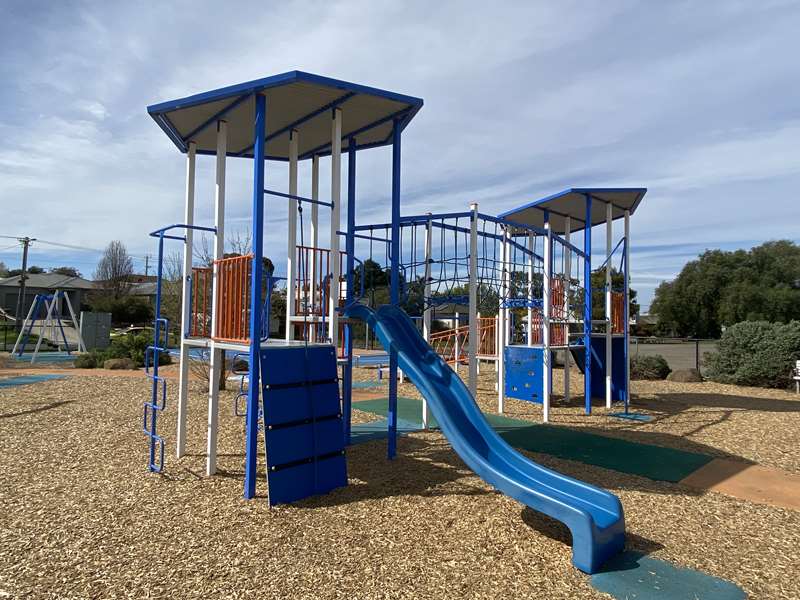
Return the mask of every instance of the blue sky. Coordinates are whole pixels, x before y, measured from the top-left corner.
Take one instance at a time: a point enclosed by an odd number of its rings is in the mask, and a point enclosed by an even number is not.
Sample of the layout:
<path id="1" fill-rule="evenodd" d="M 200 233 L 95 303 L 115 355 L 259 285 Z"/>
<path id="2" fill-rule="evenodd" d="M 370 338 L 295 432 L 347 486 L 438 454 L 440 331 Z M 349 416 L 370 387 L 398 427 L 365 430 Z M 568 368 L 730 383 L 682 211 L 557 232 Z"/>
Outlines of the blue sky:
<path id="1" fill-rule="evenodd" d="M 464 208 L 476 200 L 483 212 L 496 213 L 570 186 L 646 186 L 651 191 L 632 220 L 633 284 L 647 307 L 656 285 L 706 248 L 740 249 L 773 239 L 797 239 L 800 220 L 800 71 L 796 41 L 800 25 L 798 2 L 608 2 L 437 3 L 357 2 L 219 3 L 5 2 L 0 27 L 0 140 L 0 235 L 20 235 L 100 249 L 113 239 L 122 240 L 137 259 L 155 250 L 146 232 L 181 219 L 185 160 L 146 114 L 146 105 L 295 68 L 420 96 L 426 105 L 404 135 L 403 213 Z M 380 148 L 359 157 L 359 222 L 384 221 L 388 215 L 389 152 Z M 246 229 L 248 220 L 249 161 L 229 161 L 228 229 Z M 44 266 L 73 265 L 91 276 L 98 253 L 33 244 L 30 262 Z M 212 158 L 198 161 L 198 221 L 210 220 L 213 195 Z M 280 227 L 268 227 L 266 250 L 280 266 L 286 256 Z M 12 268 L 19 265 L 19 249 L 0 237 L 0 259 Z M 268 165 L 269 187 L 286 188 L 286 165 Z M 267 220 L 278 225 L 286 217 L 283 205 L 267 204 Z M 300 193 L 309 192 L 308 165 L 302 165 Z"/>

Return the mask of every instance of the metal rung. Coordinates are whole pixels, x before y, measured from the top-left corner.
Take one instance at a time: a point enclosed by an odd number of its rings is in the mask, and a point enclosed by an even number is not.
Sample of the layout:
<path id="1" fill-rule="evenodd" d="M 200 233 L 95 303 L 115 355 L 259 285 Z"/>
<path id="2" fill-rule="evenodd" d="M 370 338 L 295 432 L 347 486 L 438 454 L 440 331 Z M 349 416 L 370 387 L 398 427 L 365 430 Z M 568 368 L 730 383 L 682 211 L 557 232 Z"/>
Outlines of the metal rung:
<path id="1" fill-rule="evenodd" d="M 158 445 L 157 450 L 153 453 L 157 458 L 157 462 L 149 462 L 148 466 L 151 472 L 162 473 L 164 466 L 165 448 L 164 439 L 157 435 L 151 435 L 150 438 L 151 449 L 154 445 Z"/>

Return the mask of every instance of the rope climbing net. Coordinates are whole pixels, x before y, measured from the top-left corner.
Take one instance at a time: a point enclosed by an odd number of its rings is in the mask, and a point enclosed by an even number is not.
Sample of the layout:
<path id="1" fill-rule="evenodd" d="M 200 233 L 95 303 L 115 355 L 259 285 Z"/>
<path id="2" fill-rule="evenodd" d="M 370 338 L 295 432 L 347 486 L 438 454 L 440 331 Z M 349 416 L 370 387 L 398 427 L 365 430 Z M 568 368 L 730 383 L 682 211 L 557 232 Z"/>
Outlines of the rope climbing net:
<path id="1" fill-rule="evenodd" d="M 403 302 L 412 314 L 433 306 L 465 306 L 469 304 L 470 287 L 475 284 L 478 312 L 484 315 L 496 314 L 499 308 L 543 310 L 544 281 L 549 272 L 551 296 L 551 316 L 575 323 L 582 318 L 584 253 L 564 239 L 543 229 L 509 222 L 481 213 L 465 212 L 402 217 L 399 230 L 400 265 Z M 365 258 L 357 278 L 362 277 L 367 301 L 373 304 L 385 299 L 379 289 L 388 287 L 391 258 L 391 224 L 375 224 L 356 227 L 356 253 Z M 471 274 L 471 250 L 473 235 L 476 253 L 474 280 Z M 545 269 L 545 254 L 549 254 L 551 269 Z M 544 252 L 549 238 L 550 242 L 549 252 Z"/>

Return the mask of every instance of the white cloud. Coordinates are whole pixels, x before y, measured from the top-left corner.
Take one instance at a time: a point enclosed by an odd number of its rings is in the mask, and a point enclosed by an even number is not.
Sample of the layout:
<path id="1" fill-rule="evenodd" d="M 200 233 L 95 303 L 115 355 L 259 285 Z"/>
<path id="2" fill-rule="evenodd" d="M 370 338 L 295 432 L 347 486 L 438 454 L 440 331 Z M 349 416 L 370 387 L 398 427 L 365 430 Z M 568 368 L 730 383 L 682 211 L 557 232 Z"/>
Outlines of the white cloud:
<path id="1" fill-rule="evenodd" d="M 793 3 L 639 3 L 621 0 L 612 2 L 508 3 L 502 7 L 454 2 L 311 2 L 282 4 L 177 2 L 160 5 L 79 3 L 77 7 L 13 8 L 0 26 L 4 88 L 0 90 L 0 203 L 3 209 L 2 234 L 21 233 L 98 248 L 119 238 L 138 254 L 153 250 L 146 232 L 181 218 L 184 160 L 144 111 L 150 103 L 293 69 L 305 70 L 422 96 L 426 103 L 404 139 L 404 213 L 454 209 L 478 200 L 483 211 L 496 212 L 571 185 L 646 185 L 651 191 L 633 221 L 634 244 L 665 244 L 698 241 L 709 245 L 793 236 L 800 209 L 794 200 L 800 179 L 795 159 L 800 93 L 793 42 L 800 20 L 800 10 Z M 359 156 L 359 220 L 382 220 L 388 216 L 389 152 L 377 149 Z M 229 162 L 229 224 L 247 225 L 250 198 L 248 161 Z M 676 272 L 695 250 L 660 250 L 636 256 L 641 283 Z M 210 160 L 198 160 L 198 219 L 210 219 L 213 188 Z M 285 165 L 268 166 L 269 186 L 285 187 Z M 278 235 L 267 238 L 267 249 L 281 268 L 283 243 Z M 284 205 L 268 204 L 269 220 L 285 215 Z M 301 168 L 301 192 L 308 189 L 306 165 Z"/>

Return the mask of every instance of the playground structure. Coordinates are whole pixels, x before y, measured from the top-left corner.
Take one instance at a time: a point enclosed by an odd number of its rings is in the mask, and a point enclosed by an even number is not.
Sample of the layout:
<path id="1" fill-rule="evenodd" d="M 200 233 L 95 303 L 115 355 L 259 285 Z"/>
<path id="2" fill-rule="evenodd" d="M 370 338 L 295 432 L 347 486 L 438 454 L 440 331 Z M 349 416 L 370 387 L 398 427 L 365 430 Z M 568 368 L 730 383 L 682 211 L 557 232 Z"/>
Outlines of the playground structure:
<path id="1" fill-rule="evenodd" d="M 15 353 L 19 358 L 23 357 L 25 350 L 32 334 L 38 335 L 31 357 L 31 364 L 35 363 L 41 347 L 42 341 L 46 339 L 68 355 L 74 349 L 80 352 L 86 352 L 86 347 L 84 343 L 79 324 L 68 294 L 60 290 L 56 290 L 49 294 L 37 294 L 22 324 L 21 329 L 11 353 L 12 357 Z M 66 306 L 67 314 L 63 313 Z M 75 338 L 71 341 L 67 338 Z"/>
<path id="2" fill-rule="evenodd" d="M 149 440 L 149 469 L 159 473 L 165 466 L 165 440 L 158 432 L 159 413 L 166 407 L 167 380 L 159 374 L 159 354 L 165 352 L 169 323 L 160 315 L 165 242 L 180 241 L 184 248 L 176 457 L 185 455 L 190 349 L 207 349 L 210 358 L 206 473 L 215 474 L 219 396 L 217 384 L 227 351 L 248 356 L 244 497 L 255 497 L 258 433 L 264 431 L 270 504 L 289 502 L 347 485 L 345 449 L 350 437 L 353 356 L 352 319 L 366 321 L 388 352 L 388 458 L 396 455 L 398 368 L 402 368 L 424 395 L 423 423 L 429 407 L 456 451 L 477 474 L 505 493 L 567 524 L 573 534 L 573 563 L 589 573 L 624 546 L 624 516 L 615 495 L 549 470 L 519 455 L 491 429 L 474 400 L 480 360 L 497 363 L 499 411 L 506 395 L 542 403 L 547 421 L 551 395 L 552 351 L 574 356 L 585 371 L 586 412 L 591 412 L 592 381 L 604 376 L 606 405 L 617 399 L 628 403 L 627 366 L 617 378 L 613 365 L 627 365 L 628 220 L 646 191 L 639 189 L 573 189 L 497 217 L 479 213 L 477 203 L 460 213 L 400 216 L 401 135 L 423 103 L 420 99 L 296 71 L 148 107 L 152 117 L 187 158 L 184 222 L 154 230 L 158 251 L 154 344 L 145 353 L 152 398 L 143 405 L 143 429 Z M 224 255 L 226 157 L 253 158 L 253 252 L 245 256 Z M 262 268 L 266 197 L 287 201 L 286 337 L 280 341 L 269 337 L 271 297 L 277 279 Z M 359 150 L 391 145 L 391 222 L 356 226 L 356 157 Z M 213 227 L 194 224 L 196 155 L 215 155 L 216 175 Z M 605 319 L 592 320 L 591 228 L 604 221 L 607 228 Z M 433 312 L 440 302 L 467 306 L 467 330 L 458 327 L 437 355 L 429 343 L 437 340 L 431 329 Z M 364 295 L 366 255 L 375 262 L 374 248 L 382 248 L 382 267 L 388 274 L 389 306 L 369 307 Z M 264 187 L 265 160 L 288 162 L 288 192 Z M 196 230 L 213 234 L 214 264 L 193 266 L 193 237 Z M 422 334 L 401 308 L 415 290 L 422 292 Z M 348 154 L 346 230 L 341 230 L 341 155 Z M 319 161 L 329 155 L 331 164 L 330 198 L 320 200 Z M 621 295 L 611 287 L 611 260 L 621 250 L 624 285 Z M 311 196 L 299 195 L 298 163 L 311 160 Z M 319 206 L 330 213 L 328 247 L 319 247 Z M 609 238 L 614 218 L 625 218 L 625 236 L 613 249 Z M 468 365 L 467 387 L 447 363 Z M 583 249 L 571 244 L 570 233 L 583 230 Z M 479 316 L 479 306 L 493 307 L 498 316 Z M 310 207 L 310 237 L 305 239 L 305 207 Z M 603 333 L 593 334 L 593 325 L 605 325 Z"/>
<path id="3" fill-rule="evenodd" d="M 494 362 L 497 374 L 498 412 L 503 413 L 506 396 L 543 404 L 543 421 L 549 420 L 552 384 L 552 354 L 560 352 L 564 366 L 565 400 L 570 400 L 569 370 L 573 355 L 580 370 L 585 371 L 584 348 L 591 347 L 590 369 L 585 378 L 585 413 L 592 414 L 591 398 L 604 398 L 607 409 L 620 400 L 627 413 L 629 381 L 628 365 L 629 277 L 629 219 L 647 191 L 639 188 L 570 189 L 495 217 L 478 212 L 477 203 L 468 212 L 401 216 L 399 229 L 401 282 L 407 305 L 414 286 L 422 304 L 422 336 L 458 372 L 460 364 L 467 366 L 469 390 L 475 395 L 480 362 Z M 603 301 L 604 318 L 592 318 L 591 235 L 593 226 L 606 225 L 606 252 L 600 268 L 605 274 Z M 356 225 L 357 254 L 379 262 L 386 271 L 391 268 L 388 250 L 375 252 L 375 246 L 389 247 L 391 223 Z M 468 324 L 432 334 L 436 307 L 444 304 L 464 307 Z M 618 290 L 612 286 L 612 268 L 615 258 L 623 282 Z M 614 243 L 613 220 L 624 219 L 624 235 Z M 583 248 L 571 244 L 571 233 L 583 232 Z M 427 427 L 427 412 L 423 401 L 423 422 Z M 488 317 L 481 309 L 495 313 Z"/>

